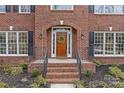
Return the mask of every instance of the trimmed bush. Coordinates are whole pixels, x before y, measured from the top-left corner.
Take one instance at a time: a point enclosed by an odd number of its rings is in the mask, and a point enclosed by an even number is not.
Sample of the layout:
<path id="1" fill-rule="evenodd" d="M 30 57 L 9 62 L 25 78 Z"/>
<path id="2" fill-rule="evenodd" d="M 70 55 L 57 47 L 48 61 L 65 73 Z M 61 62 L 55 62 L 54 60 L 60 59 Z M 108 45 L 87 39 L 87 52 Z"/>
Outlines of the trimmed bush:
<path id="1" fill-rule="evenodd" d="M 117 78 L 124 79 L 124 72 L 121 71 L 121 69 L 115 66 L 113 67 L 114 66 L 110 67 L 109 68 L 109 73 Z"/>
<path id="2" fill-rule="evenodd" d="M 41 73 L 38 69 L 33 69 L 32 72 L 32 77 L 36 77 L 42 74 Z"/>
<path id="3" fill-rule="evenodd" d="M 109 87 L 114 88 L 124 88 L 124 82 L 114 82 L 113 84 L 109 84 Z"/>
<path id="4" fill-rule="evenodd" d="M 97 65 L 95 66 L 100 67 L 102 64 L 99 60 L 95 59 L 92 61 Z"/>
<path id="5" fill-rule="evenodd" d="M 86 70 L 85 74 L 86 76 L 87 77 L 91 79 L 93 76 L 93 71 L 91 70 Z"/>
<path id="6" fill-rule="evenodd" d="M 39 88 L 47 84 L 47 83 L 46 79 L 41 76 L 43 75 L 41 75 L 37 77 L 33 84 L 31 84 L 31 87 L 34 88 Z"/>
<path id="7" fill-rule="evenodd" d="M 85 88 L 86 87 L 86 83 L 84 81 L 80 80 L 79 81 L 75 81 L 74 84 L 76 88 Z"/>
<path id="8" fill-rule="evenodd" d="M 5 82 L 0 81 L 0 88 L 8 88 L 8 84 L 4 83 Z"/>
<path id="9" fill-rule="evenodd" d="M 20 67 L 24 70 L 28 70 L 28 64 L 24 63 L 25 64 L 20 64 Z"/>
<path id="10" fill-rule="evenodd" d="M 108 88 L 109 87 L 107 83 L 103 81 L 93 81 L 89 82 L 89 83 L 88 87 L 91 88 Z"/>
<path id="11" fill-rule="evenodd" d="M 14 67 L 10 65 L 4 65 L 2 66 L 5 73 L 9 75 L 15 76 L 23 72 L 21 67 Z"/>

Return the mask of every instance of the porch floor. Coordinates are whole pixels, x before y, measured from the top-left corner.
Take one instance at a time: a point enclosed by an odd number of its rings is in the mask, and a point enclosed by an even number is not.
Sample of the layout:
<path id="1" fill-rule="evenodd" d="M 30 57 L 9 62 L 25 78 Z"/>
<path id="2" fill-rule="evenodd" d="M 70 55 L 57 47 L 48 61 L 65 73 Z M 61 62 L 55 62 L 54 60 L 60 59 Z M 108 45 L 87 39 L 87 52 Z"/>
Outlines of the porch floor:
<path id="1" fill-rule="evenodd" d="M 49 58 L 48 61 L 48 63 L 77 63 L 77 60 L 73 58 L 74 59 L 57 59 Z M 32 63 L 43 63 L 43 60 L 36 60 Z M 84 63 L 89 63 L 91 61 L 87 60 L 81 60 L 83 64 Z"/>

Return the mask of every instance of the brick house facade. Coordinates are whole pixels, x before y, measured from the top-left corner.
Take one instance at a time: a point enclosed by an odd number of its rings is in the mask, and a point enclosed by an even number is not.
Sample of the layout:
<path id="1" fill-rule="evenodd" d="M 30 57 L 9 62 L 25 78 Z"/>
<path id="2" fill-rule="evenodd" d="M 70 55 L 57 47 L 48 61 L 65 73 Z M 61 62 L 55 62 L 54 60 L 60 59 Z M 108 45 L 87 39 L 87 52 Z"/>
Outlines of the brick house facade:
<path id="1" fill-rule="evenodd" d="M 15 50 L 18 49 L 17 54 L 23 53 L 22 54 L 26 53 L 26 51 L 22 50 L 25 48 L 20 48 L 21 43 L 18 43 L 19 39 L 20 41 L 21 33 L 20 31 L 26 31 L 28 34 L 28 51 L 27 55 L 16 55 L 16 50 L 14 53 L 12 50 L 14 44 L 12 45 L 7 44 L 6 47 L 9 46 L 11 47 L 5 49 L 6 53 L 0 52 L 0 63 L 9 63 L 18 64 L 22 62 L 30 62 L 34 60 L 42 59 L 44 56 L 45 51 L 48 50 L 48 52 L 49 58 L 54 57 L 52 58 L 57 58 L 57 56 L 65 55 L 64 56 L 64 57 L 69 58 L 76 58 L 77 49 L 79 49 L 81 58 L 84 60 L 91 60 L 95 58 L 100 60 L 105 64 L 113 63 L 118 64 L 123 64 L 124 62 L 124 40 L 124 35 L 123 37 L 124 29 L 124 15 L 120 13 L 115 14 L 103 13 L 98 14 L 93 10 L 96 9 L 92 6 L 84 5 L 77 5 L 73 6 L 73 9 L 67 10 L 58 10 L 52 9 L 54 8 L 49 5 L 42 5 L 30 6 L 30 10 L 28 11 L 31 13 L 26 13 L 20 12 L 21 8 L 19 6 L 7 5 L 5 9 L 5 13 L 0 13 L 0 32 L 6 32 L 6 38 L 7 38 L 5 43 L 10 42 L 15 42 L 10 40 L 9 39 L 9 32 L 20 32 L 18 33 L 14 33 L 11 35 L 16 34 L 17 36 L 17 42 L 15 38 L 15 41 L 18 45 Z M 62 39 L 66 41 L 66 48 L 65 47 L 58 44 L 58 47 L 57 44 L 57 40 L 59 40 L 58 36 L 57 35 L 61 37 L 63 31 L 65 33 L 67 37 L 63 39 L 62 37 Z M 95 35 L 97 35 L 97 31 L 101 35 L 97 37 L 102 41 L 98 41 L 97 43 L 101 42 L 95 46 L 96 45 L 92 42 L 95 42 Z M 122 44 L 118 45 L 113 43 L 117 43 L 118 38 L 121 38 Z M 118 32 L 122 34 L 122 36 L 118 37 Z M 112 42 L 106 43 L 108 38 L 110 42 L 112 39 Z M 4 51 L 3 47 L 2 46 L 0 51 Z M 61 47 L 65 48 L 66 50 L 61 50 L 62 48 Z M 116 46 L 120 46 L 117 49 Z M 95 48 L 93 47 L 97 47 L 95 52 Z M 93 54 L 96 53 L 97 55 Z M 23 43 L 22 46 L 24 46 Z M 14 56 L 12 55 L 15 54 Z M 115 55 L 118 54 L 117 56 Z M 23 6 L 22 9 L 23 10 Z"/>

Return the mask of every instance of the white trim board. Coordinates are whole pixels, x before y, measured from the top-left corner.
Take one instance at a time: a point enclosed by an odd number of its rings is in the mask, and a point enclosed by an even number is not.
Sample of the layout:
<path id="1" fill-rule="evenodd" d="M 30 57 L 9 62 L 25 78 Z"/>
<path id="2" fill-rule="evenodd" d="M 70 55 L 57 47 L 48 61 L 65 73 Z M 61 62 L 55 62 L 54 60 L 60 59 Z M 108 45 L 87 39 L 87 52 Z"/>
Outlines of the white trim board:
<path id="1" fill-rule="evenodd" d="M 56 32 L 67 32 L 67 57 L 72 57 L 72 28 L 71 27 L 54 27 L 52 28 L 52 34 L 51 34 L 52 36 L 51 36 L 51 57 L 56 57 Z M 61 29 L 61 28 L 69 28 L 69 31 L 68 30 L 59 30 L 59 29 Z M 57 28 L 58 30 L 54 30 L 54 28 Z M 69 42 L 69 37 L 70 37 L 70 42 Z M 54 50 L 53 47 L 55 47 Z M 53 35 L 55 35 L 54 37 Z M 69 45 L 69 43 L 71 44 Z M 69 46 L 71 47 L 69 48 Z M 69 51 L 70 51 L 70 54 Z M 55 51 L 53 52 L 53 51 Z M 54 41 L 54 42 L 53 42 Z M 70 50 L 69 50 L 70 49 Z"/>

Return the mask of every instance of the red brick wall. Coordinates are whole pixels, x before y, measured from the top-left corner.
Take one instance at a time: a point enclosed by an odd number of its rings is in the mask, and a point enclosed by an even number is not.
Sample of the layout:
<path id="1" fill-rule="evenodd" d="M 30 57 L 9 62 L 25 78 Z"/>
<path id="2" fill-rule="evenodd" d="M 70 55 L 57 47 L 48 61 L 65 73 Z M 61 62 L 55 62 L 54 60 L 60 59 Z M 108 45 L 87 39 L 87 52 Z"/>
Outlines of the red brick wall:
<path id="1" fill-rule="evenodd" d="M 15 13 L 11 12 L 11 13 L 0 14 L 0 31 L 7 30 L 9 30 L 9 26 L 13 26 L 15 28 L 12 30 L 18 30 L 16 31 L 23 30 L 30 31 L 34 31 L 34 37 L 35 51 L 35 55 L 36 59 L 40 59 L 43 58 L 43 53 L 45 52 L 45 48 L 49 50 L 49 58 L 51 54 L 50 49 L 51 51 L 51 46 L 50 41 L 51 37 L 49 36 L 50 32 L 49 28 L 56 26 L 60 26 L 60 20 L 64 20 L 64 26 L 69 26 L 74 28 L 75 30 L 73 33 L 74 37 L 73 40 L 74 38 L 73 42 L 76 42 L 75 47 L 77 47 L 73 49 L 74 52 L 73 57 L 75 56 L 76 52 L 76 48 L 80 49 L 81 58 L 86 59 L 88 59 L 89 38 L 89 32 L 92 31 L 107 31 L 109 30 L 109 26 L 112 26 L 114 31 L 124 31 L 124 16 L 122 15 L 97 15 L 89 13 L 89 9 L 88 6 L 84 5 L 74 6 L 74 11 L 56 11 L 50 10 L 50 6 L 41 6 L 37 5 L 35 10 L 36 10 L 34 15 L 34 13 L 28 14 L 23 14 Z M 111 62 L 111 58 L 99 58 L 100 59 L 106 63 L 111 63 L 109 62 L 116 63 L 119 59 L 119 62 L 123 63 L 123 58 L 112 58 L 113 59 Z M 13 61 L 15 57 L 9 58 L 11 57 L 6 57 L 5 56 L 6 60 Z M 43 36 L 41 40 L 40 37 L 39 37 L 42 32 L 43 34 Z M 81 39 L 81 32 L 84 36 L 82 40 Z M 4 58 L 0 57 L 0 60 Z M 22 56 L 22 59 L 20 60 L 24 60 Z"/>

